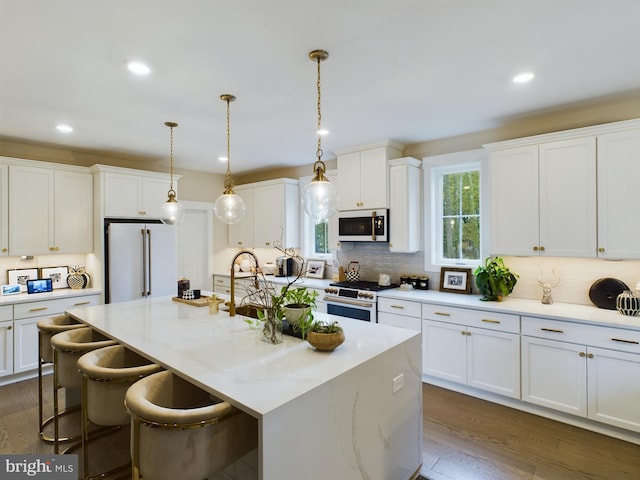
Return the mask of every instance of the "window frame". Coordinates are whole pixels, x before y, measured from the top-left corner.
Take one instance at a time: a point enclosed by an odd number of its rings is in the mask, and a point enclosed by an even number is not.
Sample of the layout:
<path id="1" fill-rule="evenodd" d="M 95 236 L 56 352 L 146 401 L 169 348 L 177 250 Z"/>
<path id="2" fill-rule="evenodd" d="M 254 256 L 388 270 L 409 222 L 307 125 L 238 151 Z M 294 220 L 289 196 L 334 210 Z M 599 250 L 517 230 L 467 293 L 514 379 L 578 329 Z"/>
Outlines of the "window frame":
<path id="1" fill-rule="evenodd" d="M 488 253 L 490 228 L 489 187 L 488 153 L 484 148 L 466 151 L 432 156 L 423 158 L 424 182 L 424 229 L 425 249 L 424 262 L 426 271 L 439 271 L 443 267 L 466 267 L 473 268 L 481 263 Z M 441 245 L 441 240 L 438 236 L 441 232 L 442 215 L 440 210 L 442 206 L 442 195 L 440 178 L 445 174 L 463 172 L 477 169 L 480 173 L 480 209 L 480 260 L 473 260 L 445 261 L 438 250 Z"/>

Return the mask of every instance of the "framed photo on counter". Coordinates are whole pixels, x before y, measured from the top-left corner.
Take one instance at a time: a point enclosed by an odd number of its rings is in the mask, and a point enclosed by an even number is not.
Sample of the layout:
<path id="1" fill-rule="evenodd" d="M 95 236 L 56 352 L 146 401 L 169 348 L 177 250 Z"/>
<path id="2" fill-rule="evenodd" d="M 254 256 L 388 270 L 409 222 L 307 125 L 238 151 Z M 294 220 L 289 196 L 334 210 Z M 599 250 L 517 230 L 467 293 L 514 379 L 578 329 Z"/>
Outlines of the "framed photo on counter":
<path id="1" fill-rule="evenodd" d="M 65 266 L 61 267 L 46 267 L 41 269 L 41 276 L 43 279 L 50 278 L 52 281 L 52 288 L 55 289 L 64 288 L 68 288 L 67 280 L 68 274 L 68 267 Z"/>
<path id="2" fill-rule="evenodd" d="M 311 278 L 317 278 L 322 279 L 324 276 L 325 260 L 319 260 L 309 259 L 307 262 L 307 267 L 305 276 Z"/>
<path id="3" fill-rule="evenodd" d="M 442 292 L 458 293 L 465 294 L 470 294 L 471 292 L 472 270 L 467 268 L 441 267 L 440 286 L 439 290 Z"/>
<path id="4" fill-rule="evenodd" d="M 27 292 L 27 280 L 33 280 L 38 279 L 38 268 L 31 268 L 29 269 L 22 269 L 8 270 L 8 284 L 19 284 L 21 292 Z"/>

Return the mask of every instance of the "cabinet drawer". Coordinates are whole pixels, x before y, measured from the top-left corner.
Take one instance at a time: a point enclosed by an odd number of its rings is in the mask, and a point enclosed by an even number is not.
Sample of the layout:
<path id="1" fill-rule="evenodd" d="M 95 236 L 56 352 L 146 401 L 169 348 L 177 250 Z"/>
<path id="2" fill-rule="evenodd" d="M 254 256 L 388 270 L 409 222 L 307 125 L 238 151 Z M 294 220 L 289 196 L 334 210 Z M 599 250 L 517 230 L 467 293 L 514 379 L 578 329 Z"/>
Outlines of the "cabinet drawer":
<path id="1" fill-rule="evenodd" d="M 61 314 L 68 309 L 84 306 L 95 305 L 99 304 L 99 295 L 91 295 L 89 296 L 82 296 L 63 298 L 58 299 L 23 303 L 14 305 L 14 319 L 28 318 L 30 317 Z"/>
<path id="2" fill-rule="evenodd" d="M 416 331 L 421 332 L 422 328 L 421 319 L 418 317 L 414 317 L 408 316 L 401 314 L 396 314 L 383 312 L 378 315 L 378 323 Z"/>
<path id="3" fill-rule="evenodd" d="M 421 304 L 417 302 L 385 298 L 378 298 L 378 310 L 381 312 L 386 312 L 413 317 L 421 318 Z"/>
<path id="4" fill-rule="evenodd" d="M 217 287 L 225 287 L 230 288 L 231 284 L 231 281 L 229 276 L 223 276 L 215 275 L 214 278 L 214 289 Z"/>
<path id="5" fill-rule="evenodd" d="M 0 321 L 8 320 L 12 320 L 13 318 L 13 306 L 11 305 L 7 305 L 3 306 L 0 306 Z"/>
<path id="6" fill-rule="evenodd" d="M 520 333 L 520 317 L 517 315 L 454 307 L 443 306 L 428 304 L 422 304 L 422 318 L 432 320 L 448 322 L 462 325 L 514 333 Z"/>
<path id="7" fill-rule="evenodd" d="M 583 345 L 598 347 L 640 354 L 640 331 L 621 329 L 610 327 L 591 325 L 553 320 L 535 317 L 522 317 L 522 334 L 524 335 L 561 341 Z"/>

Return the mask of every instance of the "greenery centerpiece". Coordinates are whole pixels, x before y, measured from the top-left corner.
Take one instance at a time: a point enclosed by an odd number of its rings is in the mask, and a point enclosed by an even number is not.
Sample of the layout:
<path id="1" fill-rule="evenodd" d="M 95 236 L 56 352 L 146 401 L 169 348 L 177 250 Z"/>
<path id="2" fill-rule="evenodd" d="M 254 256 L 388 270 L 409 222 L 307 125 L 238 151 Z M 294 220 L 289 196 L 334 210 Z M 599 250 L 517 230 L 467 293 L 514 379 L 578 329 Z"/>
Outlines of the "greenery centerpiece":
<path id="1" fill-rule="evenodd" d="M 249 305 L 255 309 L 257 318 L 248 318 L 244 320 L 253 328 L 262 328 L 263 340 L 269 343 L 276 344 L 283 342 L 283 322 L 285 314 L 284 306 L 290 303 L 289 298 L 303 298 L 302 293 L 288 293 L 295 289 L 291 286 L 304 274 L 304 260 L 293 248 L 282 248 L 278 242 L 274 242 L 275 248 L 287 256 L 293 259 L 299 266 L 297 275 L 285 285 L 280 288 L 257 267 L 254 272 L 254 281 L 244 287 L 244 293 L 241 300 L 241 305 Z M 313 298 L 315 306 L 315 294 Z"/>
<path id="2" fill-rule="evenodd" d="M 337 321 L 328 322 L 322 321 L 314 321 L 311 325 L 307 335 L 307 340 L 316 350 L 325 351 L 332 351 L 344 342 L 345 338 L 343 329 L 342 328 Z"/>
<path id="3" fill-rule="evenodd" d="M 505 296 L 510 294 L 517 283 L 518 275 L 510 271 L 500 256 L 495 258 L 487 257 L 484 264 L 477 267 L 474 272 L 476 279 L 476 285 L 483 296 L 480 300 L 487 301 L 500 301 Z"/>
<path id="4" fill-rule="evenodd" d="M 317 308 L 316 299 L 318 295 L 317 291 L 304 287 L 288 288 L 285 294 L 285 304 L 283 308 L 286 321 L 294 331 L 300 333 L 302 339 L 306 339 L 306 334 L 314 320 L 313 310 Z"/>

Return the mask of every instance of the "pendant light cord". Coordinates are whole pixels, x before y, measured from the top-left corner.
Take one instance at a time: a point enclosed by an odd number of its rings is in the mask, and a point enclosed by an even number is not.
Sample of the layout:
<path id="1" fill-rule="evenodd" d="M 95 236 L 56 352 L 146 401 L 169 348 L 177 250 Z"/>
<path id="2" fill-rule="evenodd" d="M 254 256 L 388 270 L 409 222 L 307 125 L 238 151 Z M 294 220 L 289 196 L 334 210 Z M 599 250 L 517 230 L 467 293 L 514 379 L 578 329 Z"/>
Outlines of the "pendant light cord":
<path id="1" fill-rule="evenodd" d="M 165 122 L 165 126 L 170 127 L 170 187 L 169 194 L 173 193 L 175 197 L 174 182 L 174 173 L 173 175 L 174 169 L 174 131 L 173 133 L 174 127 L 178 127 L 178 124 L 174 122 Z"/>
<path id="2" fill-rule="evenodd" d="M 225 101 L 227 106 L 226 113 L 227 131 L 226 129 L 227 151 L 227 164 L 226 175 L 224 183 L 224 194 L 234 194 L 233 190 L 234 184 L 233 180 L 231 176 L 230 163 L 230 102 L 235 100 L 237 98 L 230 94 L 223 94 L 220 98 Z"/>
<path id="3" fill-rule="evenodd" d="M 319 161 L 321 160 L 323 153 L 321 146 L 321 133 L 320 135 L 321 127 L 321 121 L 322 117 L 321 112 L 321 66 L 320 68 L 321 58 L 319 57 L 315 60 L 317 60 L 317 132 L 318 136 L 317 145 L 317 150 L 316 155 Z"/>

